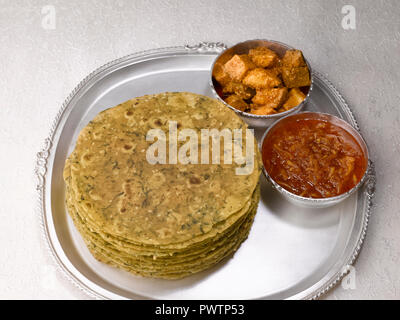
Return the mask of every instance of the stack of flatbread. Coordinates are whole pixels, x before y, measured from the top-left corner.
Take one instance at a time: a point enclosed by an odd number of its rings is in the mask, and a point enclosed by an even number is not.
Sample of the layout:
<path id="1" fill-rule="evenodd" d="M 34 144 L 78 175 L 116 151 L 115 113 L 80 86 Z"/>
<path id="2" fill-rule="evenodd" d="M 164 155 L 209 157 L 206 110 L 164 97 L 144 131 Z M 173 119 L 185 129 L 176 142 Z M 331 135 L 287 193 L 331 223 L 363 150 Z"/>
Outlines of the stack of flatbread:
<path id="1" fill-rule="evenodd" d="M 246 124 L 231 110 L 216 100 L 200 95 L 183 93 L 165 93 L 132 99 L 98 114 L 80 133 L 74 150 L 66 161 L 64 172 L 68 212 L 90 251 L 98 260 L 141 276 L 172 279 L 181 278 L 208 268 L 234 253 L 248 236 L 257 208 L 259 197 L 260 156 L 254 136 L 246 140 L 245 132 L 239 149 L 246 155 L 246 144 L 253 143 L 252 168 L 247 174 L 238 174 L 238 168 L 243 168 L 245 164 L 225 163 L 223 140 L 220 145 L 220 163 L 211 163 L 212 149 L 211 138 L 209 151 L 210 164 L 201 163 L 200 141 L 198 151 L 198 163 L 181 163 L 178 156 L 177 164 L 168 162 L 173 151 L 168 147 L 174 137 L 170 132 L 172 120 L 176 124 L 177 134 L 185 129 L 191 129 L 200 135 L 201 129 L 247 129 Z M 157 141 L 166 143 L 166 163 L 155 163 L 149 159 L 149 149 Z M 149 141 L 148 134 L 152 128 L 165 132 L 165 142 L 161 136 Z M 187 141 L 177 141 L 177 153 L 183 148 Z M 161 148 L 153 154 L 160 158 Z"/>

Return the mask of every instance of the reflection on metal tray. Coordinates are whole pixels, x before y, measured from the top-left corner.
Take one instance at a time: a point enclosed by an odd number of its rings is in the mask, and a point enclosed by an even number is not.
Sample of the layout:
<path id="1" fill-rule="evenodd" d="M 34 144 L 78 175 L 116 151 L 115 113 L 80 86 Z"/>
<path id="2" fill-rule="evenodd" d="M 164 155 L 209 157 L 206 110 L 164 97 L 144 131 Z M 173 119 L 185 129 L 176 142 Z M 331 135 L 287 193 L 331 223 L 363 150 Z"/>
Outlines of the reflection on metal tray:
<path id="1" fill-rule="evenodd" d="M 90 254 L 67 214 L 64 202 L 64 188 L 62 173 L 65 159 L 72 150 L 79 131 L 99 112 L 133 97 L 168 91 L 187 91 L 213 96 L 209 84 L 210 68 L 216 56 L 225 46 L 220 43 L 201 43 L 194 46 L 176 47 L 147 51 L 127 56 L 104 65 L 84 79 L 73 91 L 62 106 L 43 149 L 38 155 L 36 172 L 38 179 L 38 189 L 40 204 L 40 217 L 48 247 L 60 270 L 77 286 L 94 297 L 107 298 L 220 299 L 282 299 L 318 298 L 341 280 L 355 260 L 361 248 L 367 227 L 375 183 L 375 178 L 372 164 L 365 184 L 358 192 L 339 205 L 325 209 L 308 209 L 296 207 L 286 201 L 268 185 L 265 178 L 261 176 L 262 196 L 254 224 L 249 237 L 232 258 L 224 261 L 211 269 L 184 279 L 175 281 L 141 278 L 97 262 Z M 314 73 L 314 89 L 305 110 L 320 111 L 333 114 L 346 120 L 358 129 L 354 116 L 344 100 L 335 88 L 318 73 Z M 264 130 L 258 129 L 255 133 L 259 138 Z"/>

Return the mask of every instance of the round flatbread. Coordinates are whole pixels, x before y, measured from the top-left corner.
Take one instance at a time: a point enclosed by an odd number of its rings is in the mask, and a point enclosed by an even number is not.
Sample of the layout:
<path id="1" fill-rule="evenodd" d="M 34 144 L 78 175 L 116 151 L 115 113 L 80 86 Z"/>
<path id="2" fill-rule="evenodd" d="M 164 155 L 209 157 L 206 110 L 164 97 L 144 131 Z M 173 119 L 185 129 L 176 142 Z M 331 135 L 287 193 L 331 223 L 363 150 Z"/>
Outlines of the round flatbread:
<path id="1" fill-rule="evenodd" d="M 218 101 L 201 95 L 184 92 L 151 95 L 133 99 L 99 113 L 80 133 L 74 150 L 68 158 L 64 170 L 67 203 L 71 217 L 96 257 L 121 265 L 127 265 L 138 274 L 165 277 L 172 272 L 176 278 L 180 266 L 182 276 L 192 273 L 194 261 L 205 261 L 204 266 L 211 266 L 235 250 L 246 237 L 258 202 L 259 191 L 257 187 L 260 173 L 260 156 L 255 138 L 247 132 L 247 125 L 231 110 Z"/>

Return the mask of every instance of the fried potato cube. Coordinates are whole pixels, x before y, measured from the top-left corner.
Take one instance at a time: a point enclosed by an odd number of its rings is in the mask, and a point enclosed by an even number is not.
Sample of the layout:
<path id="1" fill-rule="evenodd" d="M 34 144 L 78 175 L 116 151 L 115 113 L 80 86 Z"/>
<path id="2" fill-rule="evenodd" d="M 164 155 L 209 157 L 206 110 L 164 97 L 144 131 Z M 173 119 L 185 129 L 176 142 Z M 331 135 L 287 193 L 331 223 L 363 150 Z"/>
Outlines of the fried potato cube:
<path id="1" fill-rule="evenodd" d="M 279 63 L 278 61 L 278 64 L 274 67 L 268 69 L 269 72 L 274 75 L 278 77 L 281 75 L 282 71 L 282 67 Z"/>
<path id="2" fill-rule="evenodd" d="M 218 83 L 222 86 L 224 86 L 230 82 L 232 80 L 226 71 L 225 72 L 224 65 L 218 62 L 216 63 L 215 63 L 213 71 L 213 76 Z"/>
<path id="3" fill-rule="evenodd" d="M 271 106 L 271 107 L 275 109 L 280 107 L 286 99 L 288 93 L 288 89 L 285 87 L 281 87 L 283 88 L 270 88 L 257 90 L 256 95 L 253 97 L 252 102 L 256 104 L 265 105 Z"/>
<path id="4" fill-rule="evenodd" d="M 249 55 L 252 61 L 254 62 L 257 67 L 266 68 L 276 65 L 279 59 L 278 55 L 273 51 L 265 47 L 257 47 L 259 48 L 250 49 L 249 51 Z"/>
<path id="5" fill-rule="evenodd" d="M 282 57 L 282 62 L 283 66 L 292 67 L 297 67 L 306 66 L 302 53 L 300 50 L 287 50 L 285 54 L 283 58 Z"/>
<path id="6" fill-rule="evenodd" d="M 239 96 L 235 94 L 231 94 L 233 95 L 228 96 L 224 101 L 230 105 L 231 106 L 239 110 L 244 111 L 248 109 L 249 107 L 249 105 Z"/>
<path id="7" fill-rule="evenodd" d="M 305 95 L 301 90 L 297 88 L 294 88 L 289 91 L 288 98 L 283 105 L 282 108 L 286 111 L 298 105 L 305 99 Z"/>
<path id="8" fill-rule="evenodd" d="M 241 82 L 229 81 L 231 82 L 229 82 L 223 87 L 222 91 L 227 94 L 231 93 L 235 93 L 235 91 L 236 87 L 242 84 Z"/>
<path id="9" fill-rule="evenodd" d="M 261 68 L 257 68 L 248 72 L 244 79 L 243 78 L 243 83 L 248 86 L 256 89 L 269 88 L 276 87 L 281 85 L 281 81 L 279 78 L 273 71 Z"/>
<path id="10" fill-rule="evenodd" d="M 284 66 L 282 70 L 282 76 L 285 86 L 289 88 L 308 86 L 311 84 L 309 73 L 307 66 L 301 67 L 286 67 Z"/>
<path id="11" fill-rule="evenodd" d="M 240 82 L 237 82 L 231 81 L 224 87 L 223 88 L 223 93 L 234 93 L 243 99 L 247 100 L 253 97 L 255 93 L 255 90 L 247 86 Z"/>
<path id="12" fill-rule="evenodd" d="M 255 65 L 249 57 L 248 55 L 244 54 L 242 55 L 234 55 L 230 60 L 225 63 L 224 67 L 225 71 L 233 80 L 237 81 L 241 81 L 245 75 L 248 71 L 255 68 L 256 67 Z"/>
<path id="13" fill-rule="evenodd" d="M 250 113 L 257 115 L 267 115 L 276 114 L 277 112 L 273 107 L 266 105 L 258 105 L 252 104 Z"/>

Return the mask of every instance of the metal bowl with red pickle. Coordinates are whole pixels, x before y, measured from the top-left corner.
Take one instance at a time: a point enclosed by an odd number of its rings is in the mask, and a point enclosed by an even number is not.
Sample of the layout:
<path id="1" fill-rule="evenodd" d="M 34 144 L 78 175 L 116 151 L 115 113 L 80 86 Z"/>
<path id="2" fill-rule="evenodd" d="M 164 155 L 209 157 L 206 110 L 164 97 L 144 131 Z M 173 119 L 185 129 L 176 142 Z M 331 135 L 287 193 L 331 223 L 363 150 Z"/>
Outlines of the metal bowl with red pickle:
<path id="1" fill-rule="evenodd" d="M 277 190 L 292 203 L 302 206 L 320 208 L 334 205 L 344 200 L 357 190 L 364 182 L 368 168 L 369 158 L 367 145 L 358 131 L 345 121 L 335 116 L 329 114 L 313 112 L 303 112 L 287 116 L 277 121 L 264 133 L 261 143 L 261 148 L 263 164 L 263 173 L 273 186 Z"/>

